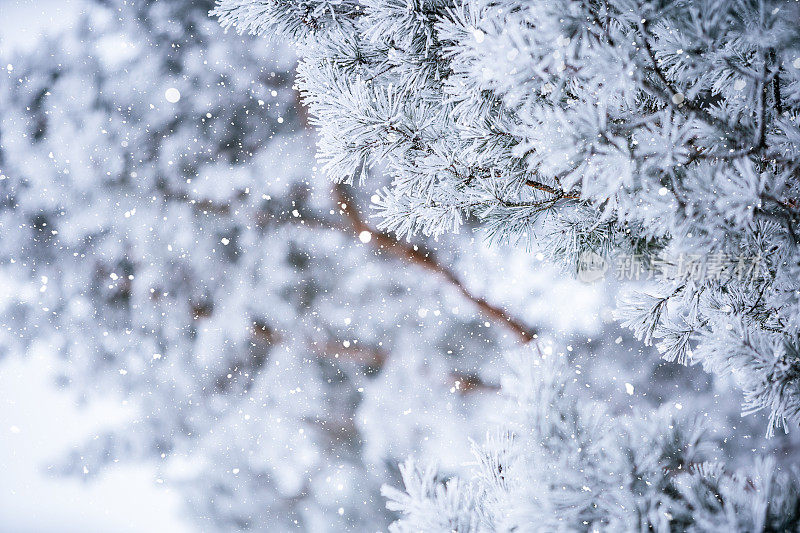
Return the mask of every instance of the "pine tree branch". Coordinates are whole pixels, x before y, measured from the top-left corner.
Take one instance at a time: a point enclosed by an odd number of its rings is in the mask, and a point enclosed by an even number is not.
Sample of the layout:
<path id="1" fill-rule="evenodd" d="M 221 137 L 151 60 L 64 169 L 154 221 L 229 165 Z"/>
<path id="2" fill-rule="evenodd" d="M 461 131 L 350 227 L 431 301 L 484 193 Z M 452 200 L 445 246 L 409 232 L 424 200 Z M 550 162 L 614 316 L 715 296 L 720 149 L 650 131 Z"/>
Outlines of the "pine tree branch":
<path id="1" fill-rule="evenodd" d="M 344 184 L 337 183 L 332 186 L 332 194 L 344 217 L 356 236 L 363 231 L 369 232 L 372 237 L 370 241 L 377 248 L 388 251 L 400 259 L 420 267 L 440 277 L 460 292 L 464 297 L 475 305 L 485 317 L 504 326 L 516 336 L 522 343 L 527 343 L 538 337 L 538 330 L 528 326 L 520 319 L 511 315 L 504 310 L 473 294 L 452 271 L 437 261 L 432 253 L 401 242 L 391 235 L 374 228 L 367 224 L 357 210 L 352 198 L 348 193 Z M 299 93 L 296 93 L 296 104 L 300 120 L 306 130 L 313 133 L 307 107 L 303 103 Z"/>
<path id="2" fill-rule="evenodd" d="M 474 304 L 485 317 L 503 325 L 525 344 L 537 337 L 537 330 L 529 327 L 521 320 L 511 315 L 504 310 L 473 294 L 463 283 L 454 272 L 436 260 L 432 252 L 399 241 L 391 235 L 376 229 L 365 222 L 355 207 L 353 199 L 348 192 L 344 184 L 333 184 L 333 195 L 343 215 L 356 235 L 362 232 L 369 232 L 372 237 L 370 241 L 378 249 L 386 251 L 407 262 L 418 266 L 438 276 L 455 288 L 468 300 Z"/>
<path id="3" fill-rule="evenodd" d="M 671 107 L 677 109 L 684 108 L 688 110 L 701 118 L 707 123 L 723 131 L 730 129 L 729 127 L 702 107 L 696 105 L 689 100 L 672 85 L 661 67 L 649 42 L 649 33 L 647 30 L 647 22 L 639 21 L 638 26 L 640 43 L 651 66 L 658 79 L 665 88 L 668 93 L 666 97 L 661 90 L 646 79 L 641 80 L 642 86 L 655 97 L 661 100 Z M 680 103 L 676 102 L 677 98 L 681 98 Z M 751 147 L 748 152 L 752 151 Z"/>

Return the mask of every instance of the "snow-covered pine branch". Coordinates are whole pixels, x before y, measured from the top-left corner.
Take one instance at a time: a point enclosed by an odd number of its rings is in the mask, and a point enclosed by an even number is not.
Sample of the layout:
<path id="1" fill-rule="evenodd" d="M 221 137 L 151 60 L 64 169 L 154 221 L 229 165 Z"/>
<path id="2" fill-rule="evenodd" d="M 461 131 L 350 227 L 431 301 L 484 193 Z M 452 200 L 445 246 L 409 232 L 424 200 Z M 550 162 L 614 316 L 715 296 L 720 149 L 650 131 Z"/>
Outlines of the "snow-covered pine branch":
<path id="1" fill-rule="evenodd" d="M 471 478 L 442 479 L 435 466 L 409 459 L 401 468 L 405 491 L 384 486 L 389 508 L 400 513 L 401 518 L 389 529 L 394 532 L 603 531 L 715 532 L 720 531 L 796 531 L 800 522 L 800 482 L 796 472 L 782 472 L 772 460 L 757 460 L 751 468 L 732 471 L 716 459 L 715 443 L 702 429 L 700 420 L 677 416 L 663 409 L 651 417 L 613 416 L 600 407 L 579 402 L 583 384 L 561 355 L 543 357 L 526 349 L 509 359 L 514 373 L 503 385 L 508 399 L 503 413 L 508 424 L 489 434 L 483 443 L 475 445 Z"/>
<path id="2" fill-rule="evenodd" d="M 215 12 L 226 26 L 296 41 L 302 56 L 298 83 L 319 132 L 319 156 L 327 173 L 336 181 L 360 181 L 376 170 L 390 174 L 391 184 L 377 204 L 385 228 L 404 236 L 419 232 L 434 236 L 457 231 L 467 218 L 480 219 L 489 237 L 499 241 L 531 241 L 572 266 L 587 251 L 608 258 L 620 253 L 641 255 L 647 265 L 665 265 L 658 293 L 671 296 L 654 314 L 646 297 L 623 311 L 629 323 L 647 342 L 660 337 L 666 359 L 703 363 L 707 369 L 733 373 L 750 398 L 770 398 L 749 403 L 769 410 L 776 425 L 797 424 L 800 387 L 793 377 L 800 369 L 794 348 L 740 358 L 714 332 L 717 324 L 731 318 L 749 339 L 773 335 L 780 346 L 798 346 L 800 307 L 800 162 L 800 5 L 786 0 L 617 0 L 605 2 L 566 2 L 547 0 L 370 0 L 360 1 L 220 0 Z M 756 272 L 737 271 L 690 280 L 676 264 L 689 254 L 709 261 L 720 254 L 759 263 Z M 779 379 L 765 360 L 787 367 Z"/>

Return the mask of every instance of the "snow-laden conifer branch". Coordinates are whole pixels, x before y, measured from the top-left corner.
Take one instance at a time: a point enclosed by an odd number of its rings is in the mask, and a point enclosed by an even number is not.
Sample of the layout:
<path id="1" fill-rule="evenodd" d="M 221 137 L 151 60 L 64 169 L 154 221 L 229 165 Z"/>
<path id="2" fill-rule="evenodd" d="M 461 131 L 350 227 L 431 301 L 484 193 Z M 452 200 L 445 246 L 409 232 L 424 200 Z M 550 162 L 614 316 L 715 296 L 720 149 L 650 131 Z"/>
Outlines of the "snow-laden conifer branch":
<path id="1" fill-rule="evenodd" d="M 488 434 L 484 442 L 473 447 L 475 460 L 470 477 L 448 479 L 430 464 L 409 459 L 401 468 L 404 490 L 384 486 L 389 508 L 400 513 L 400 519 L 389 529 L 394 532 L 587 531 L 614 531 L 705 532 L 796 531 L 800 513 L 800 479 L 796 472 L 782 472 L 771 459 L 757 460 L 752 467 L 733 471 L 717 460 L 716 443 L 703 431 L 701 419 L 675 415 L 664 409 L 649 417 L 612 415 L 597 407 L 578 402 L 580 383 L 561 355 L 544 357 L 528 349 L 509 358 L 514 372 L 503 384 L 507 398 L 504 427 Z"/>
<path id="2" fill-rule="evenodd" d="M 775 422 L 800 423 L 793 407 L 800 394 L 796 384 L 755 363 L 773 357 L 740 358 L 709 334 L 727 313 L 753 338 L 777 334 L 780 345 L 794 346 L 800 333 L 800 249 L 798 243 L 800 216 L 800 25 L 800 5 L 782 0 L 738 0 L 577 2 L 498 0 L 432 0 L 336 2 L 220 0 L 217 10 L 226 25 L 295 39 L 303 58 L 299 70 L 299 85 L 319 133 L 319 155 L 326 172 L 336 181 L 362 181 L 372 172 L 387 172 L 392 181 L 377 203 L 382 229 L 406 236 L 419 232 L 434 236 L 459 231 L 465 219 L 478 219 L 490 240 L 535 245 L 572 268 L 590 252 L 613 262 L 621 255 L 635 255 L 660 281 L 654 293 L 675 295 L 657 308 L 645 299 L 624 303 L 625 320 L 647 344 L 657 339 L 665 357 L 679 362 L 716 361 L 705 368 L 752 376 L 741 384 L 748 392 L 748 405 L 769 409 Z M 701 259 L 710 275 L 685 272 L 689 257 Z M 324 31 L 297 31 L 308 12 Z M 722 254 L 730 259 L 722 274 L 710 268 Z M 788 357 L 789 376 L 800 370 L 800 364 Z M 741 265 L 758 261 L 756 272 Z"/>

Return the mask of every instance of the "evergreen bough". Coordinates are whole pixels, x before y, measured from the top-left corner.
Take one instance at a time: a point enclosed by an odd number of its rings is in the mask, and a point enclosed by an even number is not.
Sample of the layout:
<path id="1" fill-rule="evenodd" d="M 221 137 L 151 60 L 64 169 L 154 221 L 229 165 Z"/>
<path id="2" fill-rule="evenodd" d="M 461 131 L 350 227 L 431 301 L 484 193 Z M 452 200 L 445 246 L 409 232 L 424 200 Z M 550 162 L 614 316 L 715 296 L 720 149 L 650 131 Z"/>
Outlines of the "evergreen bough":
<path id="1" fill-rule="evenodd" d="M 392 181 L 375 202 L 383 227 L 405 237 L 418 232 L 434 236 L 458 230 L 467 218 L 476 218 L 493 241 L 532 243 L 574 269 L 588 253 L 609 261 L 632 255 L 659 278 L 647 292 L 625 297 L 617 315 L 646 343 L 656 342 L 666 359 L 701 364 L 709 371 L 732 376 L 745 393 L 745 411 L 768 410 L 773 428 L 800 423 L 800 331 L 800 255 L 798 249 L 800 206 L 800 5 L 786 0 L 617 0 L 601 1 L 505 0 L 220 0 L 214 12 L 226 27 L 296 42 L 301 53 L 298 84 L 319 134 L 319 161 L 333 180 L 360 183 L 375 173 L 386 173 Z"/>

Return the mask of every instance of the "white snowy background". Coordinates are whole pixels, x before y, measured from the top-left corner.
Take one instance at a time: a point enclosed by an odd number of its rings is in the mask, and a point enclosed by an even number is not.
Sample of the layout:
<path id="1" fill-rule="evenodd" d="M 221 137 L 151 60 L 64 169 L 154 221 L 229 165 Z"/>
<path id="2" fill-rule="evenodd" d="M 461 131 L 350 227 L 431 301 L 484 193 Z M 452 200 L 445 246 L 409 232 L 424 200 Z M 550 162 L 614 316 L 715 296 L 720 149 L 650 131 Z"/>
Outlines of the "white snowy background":
<path id="1" fill-rule="evenodd" d="M 67 449 L 101 425 L 126 415 L 120 400 L 96 401 L 90 405 L 81 407 L 75 405 L 74 397 L 54 387 L 52 369 L 54 354 L 43 348 L 34 358 L 9 357 L 0 362 L 0 498 L 0 531 L 35 532 L 175 531 L 190 531 L 180 513 L 181 498 L 159 482 L 155 467 L 145 463 L 114 468 L 89 482 L 48 472 L 48 465 Z M 0 56 L 36 46 L 39 39 L 48 33 L 67 28 L 77 20 L 82 11 L 82 2 L 75 0 L 1 0 L 0 18 L 4 23 L 0 35 Z M 18 280 L 2 279 L 0 283 L 0 313 L 12 290 L 19 290 Z"/>

